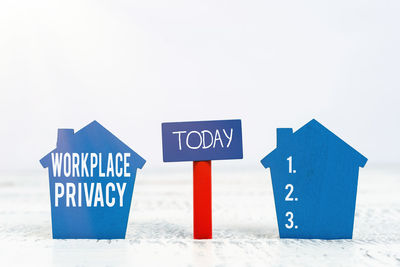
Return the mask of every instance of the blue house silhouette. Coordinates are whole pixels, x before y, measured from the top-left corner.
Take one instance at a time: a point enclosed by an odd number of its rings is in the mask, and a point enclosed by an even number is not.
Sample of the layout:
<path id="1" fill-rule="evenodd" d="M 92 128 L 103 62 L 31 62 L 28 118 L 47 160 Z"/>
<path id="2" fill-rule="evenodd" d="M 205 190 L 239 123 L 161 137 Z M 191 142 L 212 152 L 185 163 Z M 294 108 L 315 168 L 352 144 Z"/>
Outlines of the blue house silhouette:
<path id="1" fill-rule="evenodd" d="M 74 134 L 74 129 L 58 129 L 57 147 L 41 159 L 40 162 L 44 168 L 48 168 L 51 202 L 51 210 L 53 238 L 93 238 L 100 239 L 125 238 L 126 231 L 137 169 L 143 167 L 146 161 L 95 120 Z M 89 170 L 84 176 L 83 167 L 76 168 L 75 173 L 66 176 L 65 166 L 61 167 L 61 175 L 55 175 L 58 170 L 53 170 L 54 162 L 54 157 L 57 153 L 63 155 L 74 153 L 75 157 L 95 154 L 104 156 L 98 158 L 98 163 L 92 174 Z M 105 167 L 109 163 L 106 156 L 115 154 L 127 155 L 125 169 L 126 176 L 118 175 L 116 171 L 110 171 L 106 177 L 101 176 L 101 166 Z M 75 198 L 66 200 L 62 199 L 55 199 L 55 184 L 66 186 L 64 190 L 66 195 L 68 190 L 75 193 Z M 123 198 L 123 202 L 119 197 L 116 184 L 125 184 Z M 110 204 L 106 205 L 103 200 L 96 199 L 96 195 L 101 193 L 104 198 L 108 197 Z M 84 191 L 93 193 L 91 199 Z M 105 192 L 96 192 L 97 186 Z M 83 187 L 86 182 L 87 188 Z M 116 158 L 119 160 L 124 158 Z"/>
<path id="2" fill-rule="evenodd" d="M 280 237 L 285 238 L 347 239 L 352 238 L 359 168 L 365 166 L 367 158 L 362 155 L 314 119 L 293 133 L 292 128 L 277 128 L 277 147 L 260 161 L 265 168 L 270 168 Z"/>

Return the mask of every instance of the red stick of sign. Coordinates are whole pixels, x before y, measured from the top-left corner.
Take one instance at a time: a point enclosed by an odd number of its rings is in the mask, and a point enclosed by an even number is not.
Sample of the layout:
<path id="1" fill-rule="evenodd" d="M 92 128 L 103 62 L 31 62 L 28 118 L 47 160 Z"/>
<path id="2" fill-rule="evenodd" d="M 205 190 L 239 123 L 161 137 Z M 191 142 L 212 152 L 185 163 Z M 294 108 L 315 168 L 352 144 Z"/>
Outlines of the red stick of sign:
<path id="1" fill-rule="evenodd" d="M 193 161 L 193 210 L 194 230 L 194 239 L 212 239 L 212 206 L 211 173 L 211 161 Z"/>

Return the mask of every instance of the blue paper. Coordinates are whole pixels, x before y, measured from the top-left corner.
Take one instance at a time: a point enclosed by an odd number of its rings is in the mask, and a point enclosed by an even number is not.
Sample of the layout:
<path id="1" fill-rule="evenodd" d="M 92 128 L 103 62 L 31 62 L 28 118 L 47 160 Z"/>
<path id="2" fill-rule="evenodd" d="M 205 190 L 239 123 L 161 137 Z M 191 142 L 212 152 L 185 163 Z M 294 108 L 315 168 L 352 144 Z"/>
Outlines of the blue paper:
<path id="1" fill-rule="evenodd" d="M 220 120 L 216 121 L 177 122 L 163 123 L 162 124 L 163 162 L 192 161 L 221 160 L 224 159 L 243 159 L 241 120 Z"/>
<path id="2" fill-rule="evenodd" d="M 280 237 L 286 238 L 352 239 L 359 168 L 365 166 L 367 159 L 314 119 L 294 133 L 291 128 L 277 128 L 277 148 L 260 161 L 265 168 L 270 168 Z"/>
<path id="3" fill-rule="evenodd" d="M 146 161 L 95 120 L 87 126 L 75 133 L 73 129 L 58 129 L 57 147 L 39 161 L 43 167 L 48 168 L 50 191 L 53 238 L 71 238 L 75 239 L 82 238 L 108 239 L 125 238 L 126 231 L 137 169 L 143 167 Z"/>

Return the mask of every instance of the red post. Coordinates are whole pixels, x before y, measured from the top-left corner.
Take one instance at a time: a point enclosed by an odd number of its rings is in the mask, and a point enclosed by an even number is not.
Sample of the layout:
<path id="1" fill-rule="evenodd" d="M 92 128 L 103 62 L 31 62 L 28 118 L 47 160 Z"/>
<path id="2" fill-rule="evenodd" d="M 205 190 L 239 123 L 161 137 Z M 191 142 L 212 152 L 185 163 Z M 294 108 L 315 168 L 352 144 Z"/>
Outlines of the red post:
<path id="1" fill-rule="evenodd" d="M 193 161 L 193 209 L 194 239 L 212 239 L 212 206 L 211 173 L 211 161 Z"/>

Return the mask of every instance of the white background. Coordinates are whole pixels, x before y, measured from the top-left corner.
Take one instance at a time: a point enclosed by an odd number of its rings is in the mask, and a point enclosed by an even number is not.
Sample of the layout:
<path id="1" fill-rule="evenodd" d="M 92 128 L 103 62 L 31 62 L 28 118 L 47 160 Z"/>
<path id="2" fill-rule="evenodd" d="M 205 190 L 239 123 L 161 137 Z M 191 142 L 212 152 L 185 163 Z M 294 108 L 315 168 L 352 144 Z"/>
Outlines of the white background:
<path id="1" fill-rule="evenodd" d="M 162 266 L 288 266 L 398 265 L 400 261 L 400 206 L 399 202 L 400 130 L 400 1 L 310 0 L 260 1 L 174 1 L 104 1 L 0 0 L 0 237 L 1 265 L 40 266 Z M 369 159 L 365 168 L 360 170 L 353 239 L 336 241 L 279 239 L 270 175 L 258 161 L 276 147 L 276 127 L 292 127 L 296 130 L 313 118 L 318 120 Z M 93 120 L 97 120 L 148 161 L 138 173 L 125 240 L 52 240 L 51 221 L 47 171 L 40 166 L 39 159 L 56 146 L 57 127 L 80 129 Z M 163 164 L 161 154 L 161 122 L 215 119 L 243 119 L 244 160 L 213 161 L 213 240 L 196 240 L 192 239 L 192 195 L 191 162 Z"/>
<path id="2" fill-rule="evenodd" d="M 367 157 L 370 164 L 399 163 L 400 65 L 400 1 L 135 1 L 4 1 L 0 2 L 0 170 L 25 170 L 40 169 L 39 159 L 55 147 L 57 128 L 73 128 L 77 130 L 96 119 L 147 160 L 147 168 L 163 168 L 161 149 L 161 122 L 174 121 L 240 118 L 243 122 L 244 160 L 217 164 L 260 167 L 259 160 L 275 147 L 276 127 L 292 127 L 297 129 L 314 117 Z"/>

